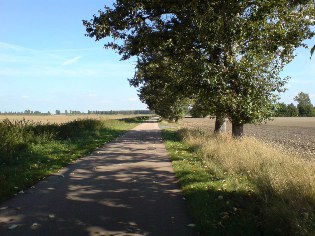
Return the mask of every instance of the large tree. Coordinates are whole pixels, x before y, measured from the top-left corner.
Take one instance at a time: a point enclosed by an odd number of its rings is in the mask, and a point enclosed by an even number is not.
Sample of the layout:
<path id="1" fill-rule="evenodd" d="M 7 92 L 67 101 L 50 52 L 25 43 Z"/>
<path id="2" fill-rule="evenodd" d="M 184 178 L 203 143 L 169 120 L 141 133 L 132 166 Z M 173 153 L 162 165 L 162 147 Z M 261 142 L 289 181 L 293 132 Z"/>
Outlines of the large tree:
<path id="1" fill-rule="evenodd" d="M 149 109 L 153 110 L 163 118 L 172 121 L 176 122 L 187 114 L 190 101 L 183 93 L 182 84 L 177 82 L 177 74 L 172 74 L 169 68 L 175 65 L 170 64 L 167 58 L 144 58 L 143 56 L 142 61 L 138 60 L 136 72 L 133 79 L 128 80 L 132 86 L 139 87 L 139 96 L 141 101 L 147 104 Z"/>
<path id="2" fill-rule="evenodd" d="M 107 7 L 90 21 L 84 21 L 88 36 L 94 37 L 98 40 L 108 37 L 114 39 L 105 46 L 117 50 L 124 60 L 136 55 L 141 69 L 145 65 L 154 65 L 158 67 L 163 66 L 163 60 L 154 58 L 168 58 L 168 65 L 177 64 L 177 76 L 174 66 L 166 67 L 167 74 L 171 76 L 179 87 L 187 86 L 182 93 L 175 92 L 175 96 L 206 100 L 210 110 L 223 122 L 225 116 L 231 120 L 232 124 L 233 135 L 237 137 L 243 135 L 243 124 L 260 122 L 271 116 L 273 105 L 277 99 L 277 93 L 283 91 L 286 79 L 280 77 L 279 73 L 285 64 L 289 63 L 294 57 L 294 49 L 303 45 L 303 40 L 314 36 L 309 27 L 314 23 L 314 13 L 310 0 L 300 0 L 290 1 L 284 0 L 246 1 L 232 0 L 228 1 L 218 0 L 209 1 L 205 0 L 188 1 L 184 0 L 170 1 L 154 0 L 150 1 L 130 0 L 118 0 L 111 8 Z M 148 82 L 138 76 L 141 96 L 141 86 L 146 87 Z M 163 76 L 155 76 L 153 80 L 165 81 Z"/>

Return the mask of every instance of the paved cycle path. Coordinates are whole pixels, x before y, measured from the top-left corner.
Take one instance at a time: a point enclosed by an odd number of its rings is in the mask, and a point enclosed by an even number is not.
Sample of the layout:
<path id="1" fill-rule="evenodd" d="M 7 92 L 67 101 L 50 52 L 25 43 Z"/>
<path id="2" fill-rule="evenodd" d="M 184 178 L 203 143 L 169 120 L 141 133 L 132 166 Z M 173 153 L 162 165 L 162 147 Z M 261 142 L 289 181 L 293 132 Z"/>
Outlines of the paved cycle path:
<path id="1" fill-rule="evenodd" d="M 97 150 L 90 155 L 82 158 L 66 168 L 40 182 L 33 187 L 0 205 L 0 236 L 11 235 L 59 235 L 96 235 L 157 235 L 161 236 L 168 235 L 195 235 L 194 228 L 187 226 L 192 223 L 190 218 L 187 214 L 185 203 L 182 196 L 161 137 L 161 133 L 157 123 L 153 122 L 145 122 L 114 141 Z"/>

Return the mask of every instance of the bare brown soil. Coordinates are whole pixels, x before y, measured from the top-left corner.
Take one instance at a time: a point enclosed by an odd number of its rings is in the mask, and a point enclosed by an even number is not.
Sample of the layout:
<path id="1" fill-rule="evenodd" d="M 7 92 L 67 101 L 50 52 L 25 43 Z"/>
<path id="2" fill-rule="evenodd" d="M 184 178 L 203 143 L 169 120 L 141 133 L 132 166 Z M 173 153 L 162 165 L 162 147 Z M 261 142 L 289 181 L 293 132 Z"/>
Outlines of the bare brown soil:
<path id="1" fill-rule="evenodd" d="M 274 118 L 274 120 L 266 123 L 267 124 L 255 125 L 251 124 L 245 125 L 244 132 L 245 130 L 245 135 L 254 137 L 262 140 L 268 142 L 272 143 L 281 148 L 283 148 L 295 154 L 297 154 L 304 158 L 315 158 L 315 118 L 289 117 L 280 117 L 278 118 Z M 213 133 L 214 125 L 214 119 L 204 118 L 187 118 L 181 121 L 180 125 L 184 127 L 192 127 L 205 129 Z M 230 131 L 231 129 L 231 125 L 229 121 L 227 125 L 227 130 Z"/>

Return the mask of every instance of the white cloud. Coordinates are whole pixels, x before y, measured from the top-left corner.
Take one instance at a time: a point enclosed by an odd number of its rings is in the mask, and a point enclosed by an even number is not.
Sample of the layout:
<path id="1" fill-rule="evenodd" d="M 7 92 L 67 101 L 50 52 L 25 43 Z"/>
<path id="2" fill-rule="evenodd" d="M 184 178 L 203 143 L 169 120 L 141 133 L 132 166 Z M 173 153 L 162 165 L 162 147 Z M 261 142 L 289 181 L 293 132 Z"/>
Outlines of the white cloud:
<path id="1" fill-rule="evenodd" d="M 82 58 L 81 56 L 76 56 L 78 57 L 75 57 L 65 61 L 65 62 L 62 63 L 62 66 L 64 66 L 72 64 L 76 62 Z"/>

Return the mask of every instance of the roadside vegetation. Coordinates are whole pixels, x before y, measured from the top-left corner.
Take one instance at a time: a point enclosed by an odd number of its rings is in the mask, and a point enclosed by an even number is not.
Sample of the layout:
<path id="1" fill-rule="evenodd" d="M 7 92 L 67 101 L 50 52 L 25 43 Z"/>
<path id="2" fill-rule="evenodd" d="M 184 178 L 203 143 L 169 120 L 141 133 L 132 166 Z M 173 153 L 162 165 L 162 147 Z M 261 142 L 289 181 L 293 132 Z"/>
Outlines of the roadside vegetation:
<path id="1" fill-rule="evenodd" d="M 315 230 L 315 162 L 301 158 L 250 137 L 246 137 L 240 140 L 236 140 L 226 135 L 215 135 L 200 129 L 182 129 L 178 131 L 164 130 L 164 137 L 168 151 L 172 159 L 174 168 L 197 226 L 203 235 L 315 235 Z"/>
<path id="2" fill-rule="evenodd" d="M 116 138 L 126 131 L 134 127 L 138 123 L 143 121 L 144 117 L 131 118 L 116 120 L 102 120 L 90 119 L 74 120 L 70 122 L 59 124 L 47 124 L 25 120 L 18 120 L 14 121 L 6 119 L 0 122 L 0 202 L 19 192 L 31 186 L 39 180 L 65 166 L 79 158 L 88 154 L 98 147 Z"/>

